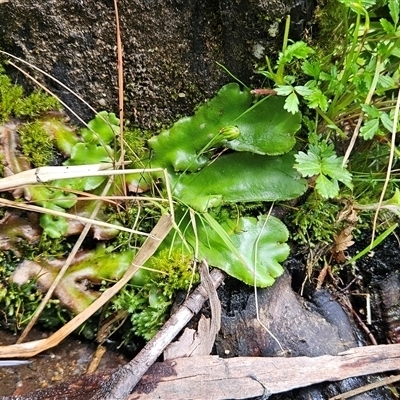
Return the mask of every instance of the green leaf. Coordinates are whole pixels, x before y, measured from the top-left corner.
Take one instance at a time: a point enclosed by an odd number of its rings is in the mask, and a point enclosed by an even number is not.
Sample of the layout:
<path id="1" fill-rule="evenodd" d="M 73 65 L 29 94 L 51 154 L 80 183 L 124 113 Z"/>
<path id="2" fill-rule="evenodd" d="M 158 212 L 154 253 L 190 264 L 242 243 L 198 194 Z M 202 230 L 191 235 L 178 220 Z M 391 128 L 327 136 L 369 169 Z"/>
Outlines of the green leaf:
<path id="1" fill-rule="evenodd" d="M 379 20 L 382 27 L 386 33 L 391 35 L 396 33 L 394 32 L 396 31 L 394 25 L 387 20 L 388 19 L 382 18 Z"/>
<path id="2" fill-rule="evenodd" d="M 77 143 L 72 149 L 71 153 L 71 157 L 62 165 L 82 165 L 95 164 L 105 162 L 112 162 L 110 155 L 112 151 L 110 147 L 105 147 L 91 143 Z"/>
<path id="3" fill-rule="evenodd" d="M 339 0 L 339 2 L 350 8 L 353 11 L 359 14 L 359 13 L 364 14 L 368 8 L 369 8 L 375 5 L 376 1 L 377 0 L 355 0 L 357 1 L 351 0 Z"/>
<path id="4" fill-rule="evenodd" d="M 100 111 L 88 124 L 89 129 L 83 129 L 81 132 L 83 138 L 85 142 L 89 143 L 100 144 L 109 144 L 112 142 L 119 132 L 119 120 L 114 113 L 109 113 L 106 111 Z"/>
<path id="5" fill-rule="evenodd" d="M 305 96 L 309 96 L 313 91 L 309 87 L 305 86 L 295 86 L 294 89 L 298 94 L 304 97 Z"/>
<path id="6" fill-rule="evenodd" d="M 314 50 L 308 46 L 305 42 L 301 41 L 299 41 L 289 45 L 288 45 L 283 54 L 281 52 L 278 62 L 278 64 L 285 64 L 289 63 L 294 59 L 292 58 L 303 59 L 305 58 L 309 55 L 314 53 Z"/>
<path id="7" fill-rule="evenodd" d="M 400 4 L 399 0 L 389 0 L 388 3 L 389 11 L 392 18 L 395 26 L 397 26 L 399 19 L 400 8 Z"/>
<path id="8" fill-rule="evenodd" d="M 396 87 L 396 83 L 394 79 L 390 76 L 386 75 L 380 75 L 378 79 L 378 86 L 377 84 L 378 89 L 381 88 L 385 89 L 394 88 Z"/>
<path id="9" fill-rule="evenodd" d="M 285 109 L 289 112 L 293 114 L 295 114 L 299 112 L 299 106 L 298 108 L 299 101 L 298 96 L 293 92 L 287 97 L 285 101 L 284 108 Z"/>
<path id="10" fill-rule="evenodd" d="M 338 157 L 334 152 L 333 146 L 329 145 L 325 142 L 321 142 L 316 145 L 310 145 L 307 154 L 303 152 L 299 152 L 295 157 L 297 163 L 293 166 L 304 176 L 312 176 L 317 175 L 316 184 L 315 188 L 319 194 L 325 198 L 328 198 L 337 196 L 339 190 L 338 181 L 344 183 L 347 187 L 352 188 L 352 176 L 348 170 L 344 167 L 342 167 L 343 157 Z"/>
<path id="11" fill-rule="evenodd" d="M 248 90 L 241 91 L 238 84 L 228 84 L 222 88 L 215 97 L 197 109 L 195 115 L 181 119 L 169 129 L 152 138 L 148 142 L 154 153 L 151 161 L 153 167 L 172 168 L 176 171 L 194 172 L 204 167 L 210 160 L 214 153 L 206 150 L 219 147 L 228 147 L 238 151 L 249 151 L 260 154 L 280 154 L 290 151 L 295 143 L 294 134 L 300 127 L 301 114 L 290 115 L 283 108 L 284 100 L 275 96 L 258 102 L 252 106 L 253 98 Z M 220 133 L 228 128 L 236 127 L 240 135 L 227 141 Z"/>
<path id="12" fill-rule="evenodd" d="M 317 88 L 313 89 L 315 90 L 312 90 L 311 94 L 306 96 L 305 98 L 308 102 L 308 106 L 311 108 L 315 108 L 319 107 L 324 112 L 328 109 L 328 105 L 329 106 L 327 97 L 323 94 L 321 90 Z"/>
<path id="13" fill-rule="evenodd" d="M 294 92 L 292 91 L 294 90 L 293 86 L 287 85 L 280 85 L 273 89 L 276 91 L 277 95 L 282 96 L 287 96 Z"/>
<path id="14" fill-rule="evenodd" d="M 337 180 L 334 179 L 330 180 L 325 176 L 326 175 L 320 174 L 316 180 L 316 183 L 315 188 L 320 195 L 324 198 L 336 198 L 339 192 L 339 186 Z"/>
<path id="15" fill-rule="evenodd" d="M 363 104 L 362 107 L 362 111 L 366 114 L 371 118 L 379 118 L 380 116 L 380 112 L 375 106 L 367 104 Z"/>
<path id="16" fill-rule="evenodd" d="M 360 130 L 360 136 L 365 140 L 369 140 L 373 138 L 377 133 L 379 128 L 379 120 L 377 117 L 376 119 L 372 119 L 364 123 Z"/>
<path id="17" fill-rule="evenodd" d="M 394 131 L 393 130 L 393 121 L 387 113 L 383 112 L 381 112 L 380 117 L 380 119 L 384 127 L 390 132 Z"/>
<path id="18" fill-rule="evenodd" d="M 286 259 L 290 251 L 289 246 L 285 243 L 288 239 L 288 231 L 284 224 L 278 219 L 271 216 L 267 218 L 264 216 L 257 218 L 244 217 L 219 223 L 208 213 L 196 215 L 196 236 L 193 231 L 193 225 L 187 216 L 180 223 L 180 230 L 184 232 L 185 238 L 194 249 L 198 246 L 198 255 L 200 259 L 206 259 L 209 264 L 221 269 L 230 275 L 248 284 L 263 287 L 271 286 L 276 278 L 284 272 L 280 263 Z M 174 246 L 180 246 L 179 241 L 175 241 Z"/>
<path id="19" fill-rule="evenodd" d="M 309 151 L 307 154 L 303 152 L 300 152 L 294 156 L 297 164 L 293 166 L 305 177 L 310 177 L 321 173 L 321 160 L 319 156 L 313 152 Z"/>
<path id="20" fill-rule="evenodd" d="M 300 128 L 301 117 L 300 113 L 290 114 L 284 108 L 285 99 L 277 96 L 266 98 L 237 118 L 235 123 L 241 134 L 235 139 L 225 143 L 225 146 L 233 150 L 251 152 L 259 154 L 277 155 L 289 152 L 295 144 L 296 141 L 294 135 Z"/>
<path id="21" fill-rule="evenodd" d="M 112 151 L 110 147 L 108 146 L 97 145 L 92 143 L 81 142 L 72 147 L 71 156 L 63 165 L 79 165 L 96 164 L 104 162 L 113 162 L 109 155 Z M 107 177 L 101 176 L 97 176 L 87 177 L 83 176 L 79 178 L 66 179 L 53 182 L 62 188 L 68 188 L 74 190 L 93 190 L 102 184 Z"/>
<path id="22" fill-rule="evenodd" d="M 319 155 L 321 158 L 325 158 L 329 157 L 333 155 L 336 155 L 333 144 L 329 144 L 325 141 L 320 141 L 320 142 L 314 145 L 310 145 L 309 147 L 309 151 Z"/>
<path id="23" fill-rule="evenodd" d="M 343 183 L 350 188 L 353 188 L 351 183 L 352 179 L 352 175 L 346 168 L 342 167 L 343 157 L 338 157 L 335 155 L 326 158 L 322 158 L 321 163 L 321 170 L 324 175 L 328 175 L 330 177 Z"/>
<path id="24" fill-rule="evenodd" d="M 269 201 L 293 199 L 303 194 L 307 188 L 306 180 L 300 178 L 293 167 L 294 159 L 293 154 L 272 157 L 242 152 L 244 153 L 233 153 L 222 156 L 203 169 L 196 173 L 177 175 L 171 172 L 170 179 L 174 197 L 199 211 L 204 211 L 211 207 L 215 207 L 224 202 L 244 202 Z"/>
<path id="25" fill-rule="evenodd" d="M 311 62 L 307 60 L 305 60 L 302 65 L 301 68 L 304 73 L 314 78 L 314 79 L 318 79 L 320 75 L 321 71 L 320 64 L 317 62 Z"/>
<path id="26" fill-rule="evenodd" d="M 68 224 L 67 220 L 63 217 L 50 215 L 45 213 L 40 216 L 39 223 L 45 233 L 50 237 L 55 239 L 60 238 L 66 234 L 68 228 Z M 64 209 L 49 202 L 44 202 L 43 207 L 57 211 L 64 211 Z"/>

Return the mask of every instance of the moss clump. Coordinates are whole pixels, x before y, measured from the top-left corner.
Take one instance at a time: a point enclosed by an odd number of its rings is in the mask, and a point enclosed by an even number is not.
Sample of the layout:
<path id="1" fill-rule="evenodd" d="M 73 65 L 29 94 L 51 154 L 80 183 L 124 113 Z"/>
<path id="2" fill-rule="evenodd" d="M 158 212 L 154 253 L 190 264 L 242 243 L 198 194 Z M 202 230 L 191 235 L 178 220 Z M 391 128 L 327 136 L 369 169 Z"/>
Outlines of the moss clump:
<path id="1" fill-rule="evenodd" d="M 0 65 L 0 122 L 4 122 L 13 114 L 14 108 L 16 103 L 22 99 L 23 95 L 23 91 L 22 87 L 16 86 L 12 84 L 10 79 L 5 75 L 1 74 L 2 70 Z"/>
<path id="2" fill-rule="evenodd" d="M 146 146 L 146 140 L 152 137 L 153 133 L 149 131 L 144 131 L 140 129 L 136 128 L 129 128 L 124 131 L 125 149 L 125 156 L 127 160 L 131 161 L 133 165 L 137 165 L 147 158 L 149 152 Z"/>
<path id="3" fill-rule="evenodd" d="M 346 34 L 347 11 L 345 5 L 336 0 L 322 0 L 318 6 L 315 15 L 317 28 L 316 43 L 319 48 L 323 49 L 325 54 L 330 54 L 339 43 L 341 43 Z"/>
<path id="4" fill-rule="evenodd" d="M 199 280 L 198 274 L 194 274 L 191 265 L 191 258 L 180 251 L 175 249 L 164 249 L 156 256 L 149 260 L 148 267 L 159 272 L 148 271 L 146 270 L 140 271 L 145 275 L 143 286 L 128 286 L 114 299 L 113 308 L 118 311 L 123 310 L 128 311 L 133 327 L 133 331 L 136 335 L 144 337 L 146 340 L 150 340 L 160 328 L 167 318 L 169 309 L 178 290 L 188 290 L 191 283 L 196 284 Z"/>
<path id="5" fill-rule="evenodd" d="M 9 327 L 15 330 L 23 326 L 32 315 L 38 305 L 42 295 L 35 287 L 33 281 L 21 286 L 11 283 L 10 276 L 20 261 L 14 254 L 13 252 L 7 251 L 0 251 L 0 309 L 4 311 L 4 319 L 3 326 L 5 323 Z"/>
<path id="6" fill-rule="evenodd" d="M 55 148 L 53 139 L 48 134 L 43 127 L 43 123 L 40 121 L 35 121 L 35 122 L 23 124 L 18 130 L 21 142 L 22 152 L 35 167 L 50 165 L 54 157 Z"/>
<path id="7" fill-rule="evenodd" d="M 3 122 L 7 120 L 12 116 L 22 118 L 34 117 L 45 111 L 60 109 L 60 105 L 57 100 L 41 91 L 34 91 L 29 96 L 25 96 L 23 88 L 21 86 L 13 84 L 10 78 L 5 75 L 3 67 L 0 64 L 0 122 Z"/>
<path id="8" fill-rule="evenodd" d="M 333 238 L 336 233 L 338 228 L 335 223 L 337 215 L 340 209 L 339 205 L 321 199 L 312 194 L 291 216 L 292 238 L 304 244 L 307 244 L 313 246 L 318 243 L 332 243 Z"/>

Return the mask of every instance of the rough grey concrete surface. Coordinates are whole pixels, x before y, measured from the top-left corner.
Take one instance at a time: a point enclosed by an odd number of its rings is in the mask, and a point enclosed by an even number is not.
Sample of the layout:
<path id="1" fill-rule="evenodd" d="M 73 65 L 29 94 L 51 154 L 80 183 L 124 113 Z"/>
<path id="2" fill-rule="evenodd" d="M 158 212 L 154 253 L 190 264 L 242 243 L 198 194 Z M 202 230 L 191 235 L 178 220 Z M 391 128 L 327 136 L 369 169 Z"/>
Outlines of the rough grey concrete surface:
<path id="1" fill-rule="evenodd" d="M 179 116 L 192 113 L 195 106 L 213 95 L 221 85 L 233 80 L 215 62 L 225 65 L 233 74 L 246 83 L 263 81 L 255 72 L 255 66 L 263 62 L 266 54 L 274 54 L 281 46 L 285 15 L 291 14 L 293 23 L 291 36 L 297 39 L 312 16 L 314 0 L 120 0 L 118 3 L 123 42 L 125 94 L 127 116 L 132 123 L 143 128 L 154 128 L 171 123 Z M 116 27 L 113 0 L 80 0 L 10 0 L 0 5 L 0 49 L 7 51 L 43 69 L 70 87 L 98 110 L 104 109 L 117 111 L 117 82 Z M 55 83 L 31 70 L 33 75 L 42 81 L 85 119 L 91 117 L 91 112 L 72 95 Z"/>

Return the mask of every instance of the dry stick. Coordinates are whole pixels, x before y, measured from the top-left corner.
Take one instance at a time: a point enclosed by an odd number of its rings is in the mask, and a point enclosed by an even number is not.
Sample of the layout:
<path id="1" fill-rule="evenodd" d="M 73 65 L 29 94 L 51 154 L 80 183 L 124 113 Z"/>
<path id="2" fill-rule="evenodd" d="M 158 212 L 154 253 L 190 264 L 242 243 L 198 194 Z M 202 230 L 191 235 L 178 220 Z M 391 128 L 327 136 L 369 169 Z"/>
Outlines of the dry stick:
<path id="1" fill-rule="evenodd" d="M 394 383 L 400 381 L 400 375 L 395 375 L 397 376 L 390 376 L 382 379 L 378 381 L 361 387 L 353 390 L 348 391 L 339 395 L 332 397 L 328 400 L 344 400 L 355 396 L 374 389 Z"/>
<path id="2" fill-rule="evenodd" d="M 125 153 L 124 148 L 124 99 L 123 76 L 123 69 L 122 46 L 119 19 L 117 0 L 114 0 L 114 4 L 116 23 L 117 54 L 118 81 L 118 96 L 120 128 L 120 145 L 121 157 L 124 157 Z M 123 192 L 126 196 L 126 191 L 125 176 L 123 176 Z M 124 169 L 124 166 L 121 167 Z"/>
<path id="3" fill-rule="evenodd" d="M 195 314 L 199 312 L 203 304 L 208 299 L 208 294 L 203 282 L 194 291 L 177 311 L 160 330 L 145 346 L 132 361 L 116 371 L 110 378 L 108 382 L 93 396 L 88 400 L 125 400 L 130 393 L 150 367 L 157 359 L 166 347 L 184 327 Z M 214 269 L 210 274 L 215 289 L 221 284 L 224 279 L 224 275 L 220 270 Z"/>
<path id="4" fill-rule="evenodd" d="M 83 224 L 90 224 L 123 231 L 129 233 L 133 233 L 145 236 L 151 236 L 151 234 L 139 231 L 119 225 L 111 224 L 100 220 L 96 220 L 81 216 L 59 211 L 48 209 L 42 207 L 24 203 L 21 203 L 2 198 L 0 198 L 0 205 L 6 206 L 12 208 L 20 209 L 28 211 L 37 212 L 41 213 L 60 217 L 64 217 L 67 219 L 75 220 L 80 222 Z"/>
<path id="5" fill-rule="evenodd" d="M 128 283 L 141 266 L 152 256 L 171 229 L 173 224 L 169 215 L 163 215 L 158 222 L 145 242 L 136 255 L 130 266 L 123 276 L 115 285 L 103 292 L 101 296 L 97 299 L 87 308 L 81 313 L 75 317 L 50 337 L 46 339 L 38 340 L 30 342 L 5 346 L 0 346 L 0 358 L 31 357 L 39 353 L 55 346 L 71 333 L 97 311 L 101 307 L 105 304 Z"/>
<path id="6" fill-rule="evenodd" d="M 357 124 L 345 154 L 342 163 L 343 168 L 347 162 L 354 147 L 364 117 L 364 113 L 365 112 L 361 111 Z M 378 57 L 373 80 L 371 84 L 370 88 L 364 103 L 365 105 L 369 105 L 375 92 L 379 77 L 379 73 L 381 72 L 381 65 L 380 57 Z"/>
<path id="7" fill-rule="evenodd" d="M 63 277 L 73 261 L 73 260 L 80 248 L 88 233 L 92 226 L 90 223 L 85 225 L 85 226 L 74 245 L 63 266 L 58 273 L 56 277 L 49 288 L 46 294 L 39 305 L 28 324 L 20 336 L 16 343 L 22 343 L 25 339 L 37 321 L 40 315 L 45 307 L 52 296 L 57 286 Z M 94 219 L 97 215 L 100 209 L 103 204 L 101 201 L 98 201 L 89 218 Z M 108 192 L 114 180 L 110 178 L 108 181 L 101 194 L 101 196 L 105 196 Z"/>
<path id="8" fill-rule="evenodd" d="M 384 184 L 374 217 L 373 224 L 373 232 L 371 240 L 371 249 L 374 239 L 377 221 L 380 209 L 384 199 L 389 182 L 393 164 L 395 149 L 395 143 L 397 131 L 398 122 L 399 118 L 400 98 L 400 90 L 399 88 L 395 109 L 393 121 L 393 127 L 392 131 L 391 144 L 389 158 L 385 180 Z"/>

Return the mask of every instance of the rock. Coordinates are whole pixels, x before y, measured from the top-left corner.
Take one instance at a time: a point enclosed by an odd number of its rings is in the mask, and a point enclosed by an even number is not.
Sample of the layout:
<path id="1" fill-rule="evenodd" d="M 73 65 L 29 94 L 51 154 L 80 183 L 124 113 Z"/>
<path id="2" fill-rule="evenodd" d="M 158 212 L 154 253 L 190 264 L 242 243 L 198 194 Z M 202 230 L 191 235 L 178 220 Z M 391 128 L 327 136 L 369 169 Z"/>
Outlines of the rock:
<path id="1" fill-rule="evenodd" d="M 206 1 L 184 0 L 164 1 L 122 0 L 118 2 L 124 55 L 125 105 L 127 119 L 143 128 L 153 128 L 173 122 L 178 116 L 192 113 L 195 105 L 212 96 L 221 85 L 232 80 L 215 62 L 223 64 L 238 78 L 248 84 L 254 77 L 254 65 L 262 63 L 266 54 L 271 55 L 281 47 L 285 15 L 291 14 L 293 23 L 292 38 L 298 40 L 306 24 L 310 21 L 314 5 L 314 0 L 296 0 Z M 14 0 L 0 5 L 0 48 L 31 63 L 47 72 L 76 92 L 97 109 L 117 110 L 117 70 L 116 31 L 113 1 L 77 0 L 61 1 Z M 87 120 L 92 116 L 92 112 L 63 87 L 24 65 L 33 76 L 37 77 L 82 117 Z"/>
<path id="2" fill-rule="evenodd" d="M 228 282 L 223 290 L 219 290 L 222 306 L 222 313 L 221 330 L 216 342 L 216 350 L 219 357 L 252 356 L 270 357 L 286 355 L 293 357 L 305 356 L 314 357 L 325 355 L 335 355 L 350 348 L 358 346 L 358 342 L 353 332 L 357 329 L 339 304 L 327 290 L 314 291 L 311 300 L 307 301 L 292 290 L 290 274 L 286 273 L 270 288 L 257 290 L 257 304 L 255 301 L 254 288 L 240 287 L 240 291 L 236 288 L 230 287 Z M 308 388 L 298 390 L 294 393 L 286 393 L 282 396 L 278 395 L 271 396 L 271 400 L 288 399 L 325 399 L 355 388 L 368 383 L 368 377 L 346 379 L 336 383 L 316 385 Z M 377 399 L 389 399 L 390 397 L 383 388 L 371 392 L 353 397 L 358 400 Z M 258 307 L 260 323 L 257 319 L 256 307 Z"/>

